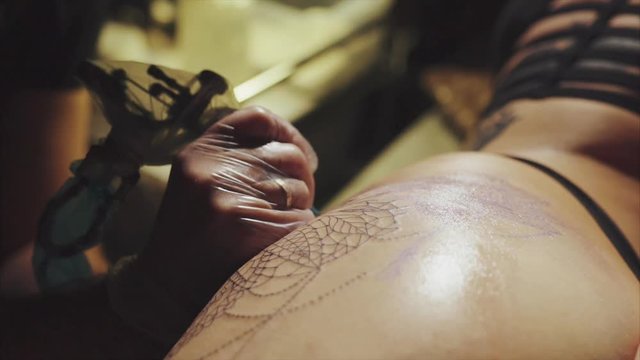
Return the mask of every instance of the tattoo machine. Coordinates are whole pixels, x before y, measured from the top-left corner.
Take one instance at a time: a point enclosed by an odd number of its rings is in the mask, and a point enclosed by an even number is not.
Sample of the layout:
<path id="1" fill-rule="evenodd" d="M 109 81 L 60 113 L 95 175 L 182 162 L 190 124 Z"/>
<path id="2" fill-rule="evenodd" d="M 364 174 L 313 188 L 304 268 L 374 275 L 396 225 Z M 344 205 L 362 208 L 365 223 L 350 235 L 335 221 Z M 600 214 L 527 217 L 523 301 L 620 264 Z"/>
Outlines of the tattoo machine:
<path id="1" fill-rule="evenodd" d="M 173 156 L 185 145 L 199 136 L 215 122 L 236 109 L 238 104 L 228 83 L 223 77 L 211 71 L 205 70 L 196 75 L 186 72 L 153 65 L 131 62 L 85 62 L 80 66 L 79 75 L 90 91 L 111 127 L 109 134 L 100 144 L 92 146 L 84 159 L 76 161 L 71 165 L 72 175 L 50 201 L 41 217 L 32 261 L 38 284 L 42 290 L 67 286 L 81 280 L 91 279 L 92 273 L 84 251 L 102 241 L 102 231 L 106 222 L 138 180 L 141 166 L 169 164 Z"/>

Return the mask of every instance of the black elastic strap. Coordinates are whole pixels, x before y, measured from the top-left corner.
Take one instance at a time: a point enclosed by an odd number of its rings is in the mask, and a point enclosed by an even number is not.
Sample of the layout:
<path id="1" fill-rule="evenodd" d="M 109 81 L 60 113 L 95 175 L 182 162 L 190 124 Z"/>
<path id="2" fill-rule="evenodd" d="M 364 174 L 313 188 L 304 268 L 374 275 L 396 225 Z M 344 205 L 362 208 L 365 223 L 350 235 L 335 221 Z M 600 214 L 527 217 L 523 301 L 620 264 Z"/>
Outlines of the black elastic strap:
<path id="1" fill-rule="evenodd" d="M 545 95 L 549 97 L 562 97 L 577 98 L 596 101 L 612 105 L 626 110 L 632 113 L 638 113 L 638 102 L 636 97 L 629 95 L 614 93 L 613 92 L 609 93 L 595 90 L 576 88 L 570 88 L 566 87 L 551 90 Z"/>
<path id="2" fill-rule="evenodd" d="M 517 49 L 517 51 L 525 49 L 539 45 L 543 43 L 555 40 L 566 38 L 573 38 L 577 40 L 582 36 L 586 36 L 590 31 L 590 25 L 576 25 L 576 26 L 561 30 L 556 31 L 539 37 L 529 42 L 525 45 Z"/>
<path id="3" fill-rule="evenodd" d="M 554 170 L 542 164 L 523 158 L 512 156 L 508 157 L 531 166 L 539 170 L 548 175 L 559 183 L 577 199 L 589 213 L 608 238 L 634 274 L 636 279 L 640 281 L 640 260 L 631 246 L 629 241 L 612 219 L 608 215 L 590 196 L 568 179 Z"/>
<path id="4" fill-rule="evenodd" d="M 557 10 L 547 10 L 542 13 L 542 18 L 559 14 L 588 9 L 597 11 L 598 15 L 595 21 L 589 25 L 579 25 L 551 33 L 534 40 L 520 49 L 534 48 L 547 42 L 563 39 L 573 39 L 572 45 L 562 50 L 544 48 L 535 50 L 512 69 L 496 86 L 494 97 L 483 114 L 489 115 L 508 102 L 519 98 L 539 99 L 557 96 L 583 98 L 612 104 L 634 112 L 638 112 L 638 96 L 633 92 L 638 92 L 638 76 L 631 74 L 624 74 L 605 68 L 586 69 L 579 66 L 576 68 L 578 62 L 584 60 L 599 60 L 603 59 L 618 62 L 623 66 L 636 67 L 640 58 L 640 53 L 637 49 L 637 43 L 640 33 L 637 29 L 627 28 L 610 28 L 607 23 L 615 16 L 626 14 L 637 14 L 640 7 L 627 4 L 625 0 L 613 0 L 606 4 L 579 4 Z M 599 89 L 580 89 L 568 88 L 564 83 L 568 81 L 599 83 L 623 87 L 631 91 L 627 94 L 614 93 Z M 624 43 L 611 42 L 615 39 Z"/>
<path id="5" fill-rule="evenodd" d="M 585 56 L 582 60 L 604 60 L 614 62 L 619 64 L 623 66 L 638 66 L 640 63 L 640 52 L 635 54 L 624 50 L 606 49 L 592 49 L 586 52 L 585 51 Z M 640 33 L 639 36 L 640 39 Z"/>
<path id="6" fill-rule="evenodd" d="M 566 70 L 570 68 L 589 47 L 595 38 L 601 35 L 604 29 L 608 28 L 608 23 L 611 18 L 618 13 L 620 8 L 625 5 L 626 0 L 612 0 L 607 7 L 598 12 L 598 16 L 594 23 L 589 26 L 586 34 L 577 37 L 575 46 L 568 50 L 565 56 L 561 61 L 559 66 L 556 70 L 556 72 L 549 80 L 549 88 L 555 85 L 560 81 L 561 81 Z"/>

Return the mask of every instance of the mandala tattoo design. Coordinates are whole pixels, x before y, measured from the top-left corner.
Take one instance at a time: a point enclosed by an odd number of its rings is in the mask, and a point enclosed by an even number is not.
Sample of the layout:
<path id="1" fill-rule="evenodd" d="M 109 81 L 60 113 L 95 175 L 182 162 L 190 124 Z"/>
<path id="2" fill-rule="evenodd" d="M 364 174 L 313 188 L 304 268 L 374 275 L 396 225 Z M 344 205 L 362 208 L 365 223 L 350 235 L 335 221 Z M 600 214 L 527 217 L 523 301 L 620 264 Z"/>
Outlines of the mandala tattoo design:
<path id="1" fill-rule="evenodd" d="M 339 210 L 326 214 L 307 225 L 291 233 L 267 248 L 239 269 L 217 292 L 169 354 L 168 359 L 217 319 L 224 318 L 242 318 L 256 320 L 244 331 L 202 357 L 205 358 L 239 341 L 247 341 L 269 321 L 276 316 L 305 308 L 305 304 L 287 307 L 305 287 L 312 281 L 325 265 L 334 261 L 353 251 L 372 238 L 382 240 L 386 236 L 397 229 L 396 215 L 403 210 L 391 202 L 362 199 L 357 199 L 346 204 Z M 277 303 L 272 312 L 260 315 L 235 313 L 231 311 L 242 296 L 251 296 L 259 298 L 275 298 Z M 359 274 L 351 279 L 326 293 L 319 296 L 317 300 L 330 295 L 367 275 Z M 261 288 L 269 282 L 269 292 Z M 273 290 L 274 284 L 278 285 L 277 290 Z"/>

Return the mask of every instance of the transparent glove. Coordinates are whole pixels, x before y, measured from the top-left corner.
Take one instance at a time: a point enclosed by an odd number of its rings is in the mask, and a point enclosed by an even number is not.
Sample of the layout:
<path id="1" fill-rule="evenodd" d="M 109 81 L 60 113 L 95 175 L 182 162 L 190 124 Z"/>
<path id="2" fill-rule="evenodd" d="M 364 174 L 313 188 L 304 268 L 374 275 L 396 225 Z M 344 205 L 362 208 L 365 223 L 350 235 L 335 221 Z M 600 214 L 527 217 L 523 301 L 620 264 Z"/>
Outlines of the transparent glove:
<path id="1" fill-rule="evenodd" d="M 169 298 L 192 320 L 216 291 L 236 269 L 269 245 L 313 218 L 310 208 L 313 202 L 314 186 L 313 174 L 317 166 L 317 158 L 311 146 L 291 124 L 261 108 L 250 108 L 237 111 L 216 123 L 201 136 L 182 150 L 174 161 L 167 189 L 159 213 L 153 236 L 148 246 L 138 257 L 136 268 L 146 279 L 164 290 Z"/>

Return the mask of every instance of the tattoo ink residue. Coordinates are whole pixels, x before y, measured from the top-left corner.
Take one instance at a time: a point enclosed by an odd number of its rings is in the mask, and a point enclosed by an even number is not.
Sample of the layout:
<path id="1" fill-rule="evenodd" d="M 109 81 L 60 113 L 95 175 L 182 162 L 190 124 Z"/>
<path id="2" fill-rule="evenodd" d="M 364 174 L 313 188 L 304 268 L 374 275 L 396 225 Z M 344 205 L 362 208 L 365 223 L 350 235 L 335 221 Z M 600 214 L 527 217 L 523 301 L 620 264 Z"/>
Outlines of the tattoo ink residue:
<path id="1" fill-rule="evenodd" d="M 293 307 L 292 303 L 326 266 L 355 251 L 370 240 L 387 241 L 416 236 L 416 241 L 392 260 L 380 276 L 387 277 L 398 276 L 403 270 L 403 265 L 415 257 L 421 241 L 434 236 L 436 232 L 472 229 L 480 237 L 513 237 L 533 239 L 558 235 L 562 226 L 547 213 L 547 203 L 499 179 L 477 174 L 461 173 L 455 175 L 430 177 L 415 181 L 381 187 L 356 197 L 338 210 L 325 214 L 270 246 L 243 266 L 222 286 L 169 354 L 169 359 L 205 329 L 216 325 L 217 321 L 224 319 L 247 319 L 246 327 L 211 348 L 202 358 L 210 357 L 234 344 L 234 358 L 256 333 L 274 318 L 306 308 L 366 277 L 366 273 L 353 274 L 349 280 L 305 303 Z M 421 217 L 438 225 L 422 234 L 395 234 L 400 227 L 398 220 L 404 214 Z M 445 258 L 438 258 L 444 268 L 442 284 L 431 280 L 432 289 L 443 288 L 447 277 L 458 269 Z M 261 299 L 262 314 L 255 314 L 240 304 L 244 298 Z M 518 233 L 512 232 L 513 225 L 518 225 Z M 527 229 L 523 235 L 522 227 Z"/>
<path id="2" fill-rule="evenodd" d="M 394 194 L 398 197 L 411 193 L 407 213 L 422 217 L 431 223 L 427 233 L 414 234 L 418 238 L 389 263 L 378 276 L 381 280 L 392 281 L 403 273 L 413 258 L 424 255 L 420 252 L 420 247 L 424 242 L 446 233 L 453 234 L 448 237 L 464 236 L 466 238 L 473 237 L 478 246 L 487 247 L 491 243 L 488 239 L 514 239 L 529 240 L 559 236 L 564 226 L 547 213 L 548 203 L 500 179 L 472 173 L 460 173 L 451 175 L 431 177 L 416 181 L 381 188 L 374 191 L 373 195 L 385 197 L 385 194 Z M 454 268 L 471 270 L 468 264 L 454 264 L 454 259 L 466 257 L 470 259 L 479 255 L 476 248 L 473 251 L 466 246 L 448 239 L 446 249 L 441 249 L 443 254 L 433 254 L 429 261 L 440 263 L 428 265 L 429 279 L 435 279 L 440 273 L 443 280 L 434 283 L 447 284 L 446 288 L 451 289 L 455 280 L 460 278 Z M 431 284 L 430 291 L 437 288 L 446 287 Z M 456 253 L 455 258 L 447 255 L 450 250 Z M 451 279 L 444 279 L 444 274 Z"/>
<path id="3" fill-rule="evenodd" d="M 561 227 L 557 220 L 547 213 L 548 203 L 520 189 L 514 187 L 505 181 L 500 179 L 474 174 L 463 173 L 440 177 L 432 177 L 413 185 L 416 190 L 422 190 L 415 202 L 416 209 L 423 212 L 425 216 L 436 217 L 442 222 L 454 228 L 467 228 L 472 227 L 481 234 L 491 236 L 516 237 L 528 237 L 532 238 L 558 235 Z M 518 233 L 509 233 L 510 226 L 503 225 L 518 225 Z M 522 226 L 529 228 L 528 232 L 522 234 Z"/>

